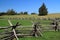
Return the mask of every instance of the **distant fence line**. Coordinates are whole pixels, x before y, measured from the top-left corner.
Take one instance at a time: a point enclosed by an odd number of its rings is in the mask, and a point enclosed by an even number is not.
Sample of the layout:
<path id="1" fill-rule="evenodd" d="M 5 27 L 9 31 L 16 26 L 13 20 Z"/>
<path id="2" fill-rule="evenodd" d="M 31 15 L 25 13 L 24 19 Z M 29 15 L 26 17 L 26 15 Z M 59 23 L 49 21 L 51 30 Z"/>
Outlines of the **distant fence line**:
<path id="1" fill-rule="evenodd" d="M 0 18 L 1 19 L 12 19 L 23 20 L 51 20 L 60 19 L 60 18 L 33 18 L 35 17 L 31 18 L 33 17 L 26 18 L 22 18 L 24 17 L 20 18 L 14 17 L 16 18 Z"/>

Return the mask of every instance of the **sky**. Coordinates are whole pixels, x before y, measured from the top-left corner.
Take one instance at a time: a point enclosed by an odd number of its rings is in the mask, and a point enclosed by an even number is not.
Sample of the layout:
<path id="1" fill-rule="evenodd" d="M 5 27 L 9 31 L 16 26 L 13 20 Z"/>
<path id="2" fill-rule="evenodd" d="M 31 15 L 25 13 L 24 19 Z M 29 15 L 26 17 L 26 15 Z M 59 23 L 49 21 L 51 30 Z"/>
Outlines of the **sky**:
<path id="1" fill-rule="evenodd" d="M 43 3 L 45 3 L 46 7 L 48 11 L 48 13 L 60 13 L 60 0 L 0 0 L 0 12 L 5 12 L 10 9 L 14 9 L 14 11 L 19 12 L 23 12 L 27 11 L 29 13 L 38 13 L 38 9 L 40 8 Z"/>

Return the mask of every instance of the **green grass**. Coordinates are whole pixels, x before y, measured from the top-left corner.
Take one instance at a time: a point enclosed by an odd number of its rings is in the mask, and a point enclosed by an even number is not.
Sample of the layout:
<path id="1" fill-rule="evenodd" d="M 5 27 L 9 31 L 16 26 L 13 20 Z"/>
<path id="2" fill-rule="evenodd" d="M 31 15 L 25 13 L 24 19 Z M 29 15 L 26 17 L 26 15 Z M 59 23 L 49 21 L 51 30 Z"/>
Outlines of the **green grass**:
<path id="1" fill-rule="evenodd" d="M 47 32 L 43 32 L 43 37 L 36 37 L 38 38 L 34 37 L 28 37 L 18 38 L 21 40 L 60 40 L 60 32 L 48 31 Z M 22 24 L 22 26 L 27 26 L 32 25 L 31 20 L 19 20 L 15 19 L 17 20 L 11 20 L 12 24 L 14 25 L 18 22 Z M 52 22 L 49 20 L 35 20 L 33 21 L 38 21 L 43 25 L 48 25 Z M 0 19 L 0 26 L 9 26 L 8 20 L 6 20 Z M 22 28 L 25 30 L 27 30 L 27 28 Z M 3 30 L 0 30 L 0 32 L 3 32 Z M 30 29 L 29 27 L 28 29 Z M 21 28 L 21 30 L 22 30 L 22 29 Z M 23 32 L 24 34 L 24 31 Z M 30 32 L 30 31 L 29 30 L 29 32 Z M 26 32 L 25 31 L 25 33 L 26 33 Z"/>
<path id="2" fill-rule="evenodd" d="M 49 40 L 60 40 L 60 32 L 56 32 L 52 31 L 53 32 L 46 32 L 44 33 L 44 37 Z"/>
<path id="3" fill-rule="evenodd" d="M 14 25 L 18 22 L 22 24 L 22 26 L 31 26 L 32 25 L 32 21 L 31 23 L 32 20 L 20 20 L 14 19 L 16 20 L 11 20 L 12 24 Z M 50 25 L 51 21 L 52 20 L 33 20 L 33 21 L 37 22 L 35 21 L 39 22 L 38 21 L 43 25 Z M 9 26 L 8 20 L 7 19 L 3 20 L 5 19 L 0 19 L 0 26 Z"/>
<path id="4" fill-rule="evenodd" d="M 27 26 L 32 25 L 32 21 L 31 23 L 32 20 L 11 20 L 12 24 L 14 25 L 18 22 L 22 24 L 22 26 Z M 34 20 L 35 22 L 39 22 L 43 25 L 50 25 L 51 21 L 52 20 Z"/>
<path id="5" fill-rule="evenodd" d="M 12 24 L 15 25 L 18 21 L 21 25 L 22 23 L 22 26 L 27 26 L 32 25 L 31 21 L 29 20 L 11 20 Z"/>
<path id="6" fill-rule="evenodd" d="M 9 26 L 8 20 L 6 20 L 0 19 L 0 26 Z"/>
<path id="7" fill-rule="evenodd" d="M 50 20 L 37 20 L 41 23 L 39 24 L 46 25 L 50 25 L 52 21 Z"/>
<path id="8" fill-rule="evenodd" d="M 30 37 L 18 38 L 21 40 L 60 40 L 60 32 L 48 31 L 49 32 L 44 32 L 43 35 L 43 37 L 36 37 L 38 38 L 34 37 Z"/>

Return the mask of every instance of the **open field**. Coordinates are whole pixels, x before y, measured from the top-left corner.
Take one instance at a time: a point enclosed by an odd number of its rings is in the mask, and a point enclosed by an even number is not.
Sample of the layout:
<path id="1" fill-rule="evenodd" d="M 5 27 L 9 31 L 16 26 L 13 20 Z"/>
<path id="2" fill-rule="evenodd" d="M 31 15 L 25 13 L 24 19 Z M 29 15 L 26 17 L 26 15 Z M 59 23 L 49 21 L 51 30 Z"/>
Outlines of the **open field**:
<path id="1" fill-rule="evenodd" d="M 7 20 L 0 19 L 0 26 L 9 26 L 9 24 Z"/>
<path id="2" fill-rule="evenodd" d="M 21 25 L 22 23 L 22 26 L 30 26 L 34 23 L 32 23 L 33 20 L 20 20 L 14 19 L 16 20 L 11 20 L 12 24 L 15 25 L 18 21 Z M 35 23 L 36 22 L 40 22 L 42 26 L 43 25 L 51 25 L 49 24 L 53 21 L 49 20 L 34 20 Z M 0 26 L 9 26 L 8 20 L 6 19 L 0 19 Z"/>
<path id="3" fill-rule="evenodd" d="M 60 40 L 60 32 L 56 32 L 52 31 L 53 32 L 50 31 L 45 32 L 43 33 L 43 37 L 36 37 L 38 38 L 34 37 L 30 37 L 18 38 L 21 40 Z"/>
<path id="4" fill-rule="evenodd" d="M 39 18 L 60 18 L 60 14 L 51 14 L 53 15 L 50 14 L 46 16 L 42 16 L 32 15 L 19 15 L 9 16 L 11 15 L 7 16 L 0 16 L 0 26 L 2 27 L 6 26 L 10 26 L 8 22 L 8 18 L 33 18 L 31 19 L 36 18 L 36 19 Z M 58 32 L 59 31 L 54 32 L 56 31 L 44 31 L 43 33 L 42 31 L 43 37 L 36 37 L 38 38 L 34 37 L 28 37 L 18 38 L 21 40 L 60 40 L 60 31 Z M 42 24 L 44 28 L 44 26 L 47 27 L 47 25 L 50 25 L 52 21 L 53 20 L 22 20 L 18 19 L 20 20 L 16 19 L 10 19 L 10 20 L 14 26 L 17 22 L 21 23 L 21 26 L 26 26 L 24 27 L 28 26 L 26 27 L 32 26 L 33 22 L 32 24 L 32 21 L 36 22 L 40 22 L 41 26 Z M 17 28 L 17 30 L 22 30 L 22 31 L 22 33 L 26 33 L 28 32 L 24 31 L 23 30 L 28 30 L 29 34 L 31 31 L 32 30 L 29 31 L 29 29 L 33 29 L 31 28 Z M 1 33 L 7 31 L 7 30 L 0 30 Z M 12 30 L 8 29 L 9 30 L 11 31 Z M 5 19 L 2 19 L 3 18 Z"/>
<path id="5" fill-rule="evenodd" d="M 43 36 L 44 37 L 36 37 L 38 38 L 34 37 L 27 37 L 19 38 L 19 40 L 60 40 L 60 32 L 55 31 L 57 32 L 53 31 L 44 31 L 46 32 L 42 32 Z M 22 26 L 29 26 L 30 25 L 31 26 L 32 25 L 31 21 L 33 20 L 19 20 L 15 19 L 17 20 L 10 20 L 14 26 L 17 22 L 18 22 L 22 24 Z M 39 22 L 43 25 L 51 25 L 49 24 L 53 21 L 49 20 L 35 20 L 33 21 Z M 0 22 L 3 24 L 0 24 L 0 26 L 9 26 L 8 21 L 7 19 L 3 20 L 5 19 L 1 19 Z M 28 28 L 20 29 L 22 28 L 18 28 L 18 30 L 29 30 L 31 28 L 26 29 Z M 0 30 L 0 32 L 4 32 L 6 30 Z M 22 33 L 27 33 L 24 31 L 22 31 Z M 31 32 L 30 30 L 29 32 Z"/>
<path id="6" fill-rule="evenodd" d="M 0 40 L 60 40 L 60 9 L 59 11 L 60 7 L 60 0 L 0 0 Z"/>
<path id="7" fill-rule="evenodd" d="M 0 19 L 5 19 L 12 18 L 10 19 L 15 18 L 15 19 L 22 18 L 27 18 L 25 19 L 33 18 L 31 19 L 35 18 L 35 19 L 39 18 L 43 19 L 41 18 L 60 18 L 60 14 L 49 14 L 45 16 L 44 16 L 32 15 L 8 15 L 10 16 L 4 15 L 6 16 L 0 16 Z"/>

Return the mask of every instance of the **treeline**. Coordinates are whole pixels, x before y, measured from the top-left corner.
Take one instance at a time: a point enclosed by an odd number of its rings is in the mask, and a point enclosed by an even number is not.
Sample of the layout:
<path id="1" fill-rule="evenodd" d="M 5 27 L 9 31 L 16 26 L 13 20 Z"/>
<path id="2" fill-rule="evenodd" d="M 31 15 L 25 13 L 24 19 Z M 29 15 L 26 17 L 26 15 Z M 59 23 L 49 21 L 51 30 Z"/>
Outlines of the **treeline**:
<path id="1" fill-rule="evenodd" d="M 5 15 L 28 15 L 30 13 L 26 12 L 22 12 L 18 13 L 16 12 L 12 9 L 11 9 L 6 12 L 0 12 L 0 16 Z M 37 13 L 31 13 L 31 15 L 35 15 Z"/>
<path id="2" fill-rule="evenodd" d="M 0 16 L 3 15 L 28 15 L 30 13 L 26 12 L 22 12 L 18 13 L 13 10 L 14 9 L 10 9 L 6 12 L 0 12 Z M 42 16 L 49 14 L 48 13 L 47 9 L 44 3 L 42 5 L 38 10 L 39 14 L 37 15 Z M 37 13 L 31 13 L 31 15 L 35 15 Z"/>

